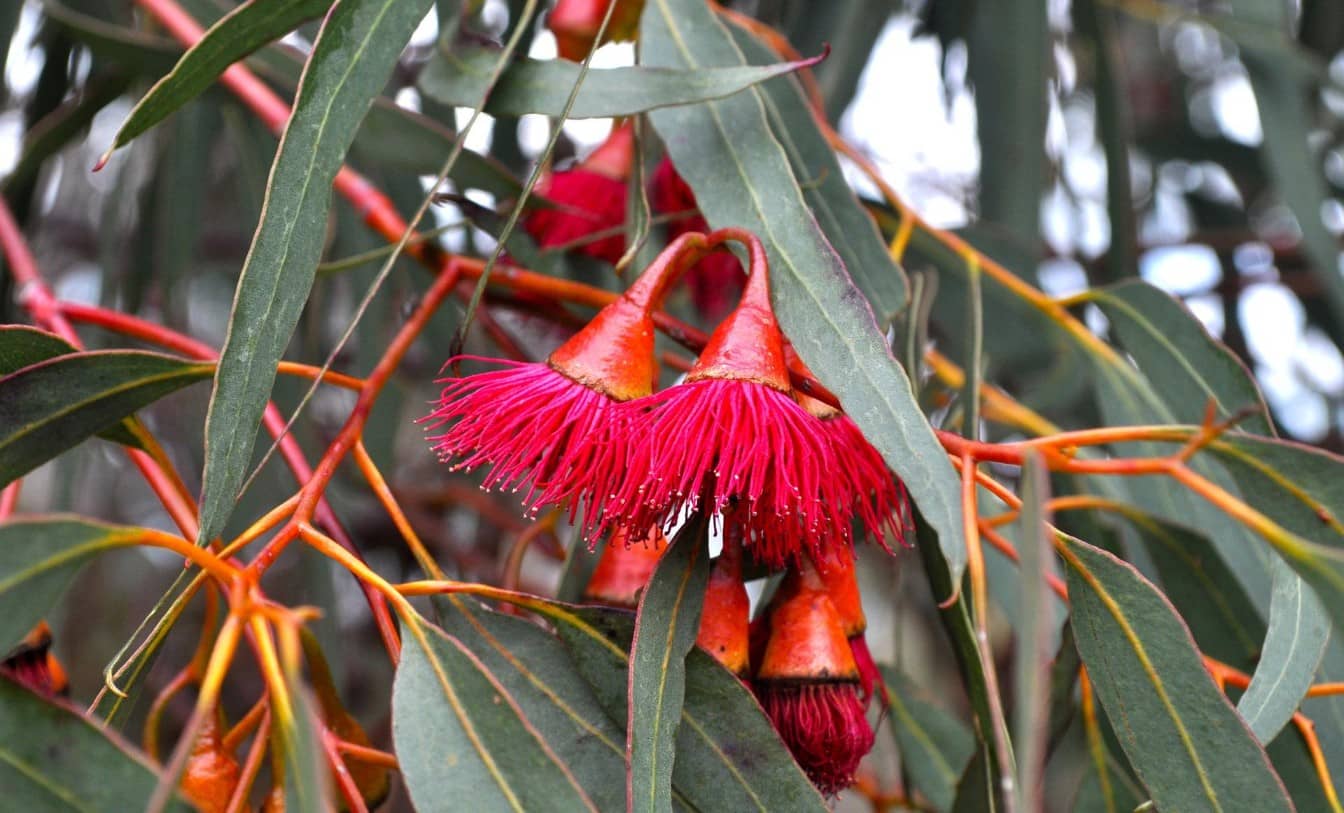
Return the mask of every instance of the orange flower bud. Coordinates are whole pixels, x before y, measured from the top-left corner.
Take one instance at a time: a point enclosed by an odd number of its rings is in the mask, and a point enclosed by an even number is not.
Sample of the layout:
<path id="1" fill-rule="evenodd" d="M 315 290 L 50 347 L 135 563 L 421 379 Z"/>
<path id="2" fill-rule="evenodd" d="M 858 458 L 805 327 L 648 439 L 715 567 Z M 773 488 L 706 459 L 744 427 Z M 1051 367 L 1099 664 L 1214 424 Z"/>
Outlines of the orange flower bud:
<path id="1" fill-rule="evenodd" d="M 615 532 L 603 552 L 584 593 L 585 600 L 611 606 L 632 608 L 637 607 L 640 593 L 647 584 L 657 564 L 668 544 L 661 531 L 655 528 L 647 534 L 643 541 L 631 544 L 623 527 Z"/>
<path id="2" fill-rule="evenodd" d="M 224 813 L 240 779 L 241 768 L 234 756 L 225 749 L 223 743 L 223 712 L 217 708 L 214 712 L 207 714 L 199 735 L 194 743 L 184 771 L 180 786 L 182 793 L 204 813 Z"/>
<path id="3" fill-rule="evenodd" d="M 742 548 L 740 542 L 725 542 L 723 551 L 715 561 L 708 584 L 703 606 L 697 644 L 735 674 L 745 679 L 749 669 L 749 598 L 742 580 Z"/>

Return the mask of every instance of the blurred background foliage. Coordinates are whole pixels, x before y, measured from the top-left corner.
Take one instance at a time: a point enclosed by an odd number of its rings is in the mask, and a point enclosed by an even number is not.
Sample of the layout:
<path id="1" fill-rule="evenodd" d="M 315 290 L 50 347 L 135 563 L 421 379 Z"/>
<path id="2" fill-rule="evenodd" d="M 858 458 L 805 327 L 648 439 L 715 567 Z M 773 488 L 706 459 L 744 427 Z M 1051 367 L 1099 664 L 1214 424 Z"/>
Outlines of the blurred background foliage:
<path id="1" fill-rule="evenodd" d="M 832 49 L 815 71 L 831 122 L 878 165 L 888 182 L 932 224 L 954 228 L 980 249 L 1052 295 L 1066 296 L 1138 276 L 1175 295 L 1254 372 L 1283 436 L 1344 452 L 1344 282 L 1338 261 L 1344 211 L 1344 4 L 1333 0 L 1193 2 L 1142 0 L 846 0 L 746 0 L 725 4 L 778 27 L 805 56 Z M 7 48 L 0 118 L 0 189 L 20 220 L 58 297 L 132 312 L 218 347 L 223 341 L 236 277 L 256 226 L 277 141 L 231 95 L 214 88 L 91 173 L 136 99 L 172 66 L 181 49 L 125 0 L 2 0 L 0 38 Z M 435 463 L 412 420 L 425 413 L 453 326 L 437 319 L 380 402 L 365 439 L 436 554 L 457 576 L 495 582 L 510 541 L 524 527 L 513 505 Z M 436 59 L 437 19 L 427 18 L 359 135 L 348 161 L 389 193 L 402 212 L 413 212 L 468 111 L 439 103 L 426 83 Z M 985 289 L 986 376 L 1065 428 L 1101 425 L 1078 351 L 1022 304 L 993 287 Z M 100 561 L 85 571 L 55 622 L 57 650 L 70 665 L 76 697 L 88 697 L 122 640 L 108 631 L 133 629 L 158 596 L 145 586 L 147 568 L 170 574 L 177 560 L 143 551 Z M 316 626 L 350 704 L 385 742 L 388 684 L 365 608 L 349 577 L 308 553 L 276 569 L 276 599 L 333 608 Z M 469 191 L 433 210 L 450 248 L 483 251 L 555 122 L 530 116 L 486 119 L 470 134 Z M 26 511 L 71 510 L 128 524 L 168 527 L 160 507 L 110 445 L 97 440 L 30 476 L 21 506 Z M 293 358 L 320 360 L 333 348 L 379 264 L 360 257 L 383 246 L 344 200 L 335 199 L 321 274 L 290 352 Z M 910 555 L 894 566 L 873 555 L 867 574 L 892 600 L 874 611 L 874 649 L 926 677 L 954 667 L 936 629 L 925 584 Z M 403 261 L 337 361 L 337 369 L 365 373 L 428 278 Z M 952 358 L 964 358 L 965 281 L 936 250 L 915 241 L 905 266 L 934 285 L 932 337 Z M 393 578 L 414 572 L 394 529 L 366 491 L 336 479 L 331 493 L 374 569 Z M 153 406 L 143 416 L 189 477 L 202 470 L 201 426 L 209 391 L 196 387 Z M 274 88 L 291 96 L 316 23 L 247 59 Z M 323 387 L 294 431 L 310 455 L 325 447 L 351 406 L 346 393 Z M 969 729 L 936 706 L 963 710 L 965 699 L 954 695 L 917 710 L 949 755 L 970 755 Z M 556 343 L 556 329 L 495 302 L 490 314 L 537 356 Z M 486 0 L 468 28 L 473 37 L 500 40 L 518 17 L 519 0 Z M 272 461 L 234 516 L 253 517 L 292 486 L 288 473 Z M 608 120 L 566 121 L 556 160 L 561 164 L 602 140 Z M 559 568 L 537 557 L 524 571 L 524 589 L 551 592 Z M 24 321 L 9 276 L 0 275 L 0 322 Z M 232 6 L 222 0 L 182 0 L 199 21 L 213 21 Z M 634 48 L 615 44 L 599 51 L 596 66 L 629 64 Z M 537 58 L 554 56 L 554 40 L 539 28 L 523 44 Z M 852 172 L 849 179 L 880 215 L 892 218 L 869 181 Z M 282 377 L 274 398 L 288 412 L 304 388 Z M 170 637 L 167 664 L 183 662 L 194 642 L 186 635 Z M 1344 763 L 1344 729 L 1323 727 L 1336 766 Z M 1096 304 L 1078 303 L 1090 327 L 1105 336 L 1108 320 Z M 607 269 L 566 267 L 589 281 L 615 285 Z M 90 346 L 126 342 L 88 332 Z M 227 698 L 242 709 L 251 697 Z"/>

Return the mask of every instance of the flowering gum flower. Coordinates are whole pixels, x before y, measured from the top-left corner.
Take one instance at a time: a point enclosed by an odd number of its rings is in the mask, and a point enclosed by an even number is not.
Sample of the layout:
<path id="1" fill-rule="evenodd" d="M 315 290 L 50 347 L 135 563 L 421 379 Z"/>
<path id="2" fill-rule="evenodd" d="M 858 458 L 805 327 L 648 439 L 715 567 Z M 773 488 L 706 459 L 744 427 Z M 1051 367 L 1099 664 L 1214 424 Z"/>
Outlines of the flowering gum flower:
<path id="1" fill-rule="evenodd" d="M 870 702 L 874 688 L 881 678 L 865 640 L 866 619 L 863 609 L 855 569 L 855 557 L 853 551 L 828 548 L 814 561 L 817 574 L 838 614 L 842 629 L 849 642 L 858 672 L 862 698 L 865 706 Z"/>
<path id="2" fill-rule="evenodd" d="M 491 360 L 504 368 L 447 380 L 434 412 L 425 419 L 429 431 L 442 430 L 428 437 L 443 462 L 460 459 L 455 468 L 490 467 L 483 488 L 526 489 L 523 501 L 533 507 L 569 504 L 571 519 L 586 505 L 585 522 L 596 524 L 607 497 L 622 487 L 628 478 L 625 422 L 612 407 L 618 403 L 650 394 L 655 383 L 654 326 L 651 316 L 679 268 L 677 252 L 671 249 L 654 262 L 627 291 L 542 363 L 525 363 Z"/>
<path id="3" fill-rule="evenodd" d="M 840 410 L 819 400 L 795 391 L 795 396 L 802 407 L 817 420 L 819 433 L 831 447 L 838 465 L 832 475 L 841 480 L 851 512 L 858 520 L 864 532 L 890 553 L 891 549 L 886 540 L 888 533 L 902 545 L 910 528 L 910 510 L 908 496 L 904 485 L 889 469 L 879 453 L 866 439 L 856 424 Z M 786 350 L 787 363 L 794 372 L 810 377 L 811 373 L 790 345 Z"/>
<path id="4" fill-rule="evenodd" d="M 851 784 L 858 764 L 873 746 L 874 734 L 866 719 L 864 702 L 859 698 L 859 672 L 838 613 L 812 565 L 808 564 L 791 572 L 780 596 L 772 605 L 769 618 L 770 636 L 753 684 L 759 701 L 792 754 L 819 790 L 833 796 Z"/>
<path id="5" fill-rule="evenodd" d="M 833 450 L 817 432 L 816 421 L 792 399 L 779 328 L 771 309 L 764 249 L 753 241 L 753 271 L 739 307 L 718 327 L 684 382 L 621 408 L 630 415 L 631 435 L 640 439 L 629 460 L 633 475 L 608 507 L 608 520 L 635 527 L 666 526 L 687 507 L 720 514 L 727 527 L 738 526 L 755 559 L 778 568 L 805 550 L 848 541 L 850 535 L 846 496 L 837 488 Z"/>
<path id="6" fill-rule="evenodd" d="M 631 543 L 627 529 L 621 528 L 614 533 L 604 550 L 584 592 L 584 598 L 589 601 L 616 607 L 637 608 L 641 591 L 646 587 L 668 544 L 662 532 L 653 528 L 642 541 Z"/>
<path id="7" fill-rule="evenodd" d="M 633 131 L 629 124 L 614 129 L 606 141 L 577 167 L 547 174 L 537 185 L 536 193 L 554 205 L 535 208 L 525 217 L 524 227 L 541 248 L 573 246 L 573 251 L 614 264 L 625 252 L 625 238 L 622 227 L 625 221 L 628 192 L 626 183 L 633 155 Z M 592 237 L 599 233 L 609 233 L 602 237 Z"/>
<path id="8" fill-rule="evenodd" d="M 721 319 L 741 294 L 745 278 L 740 262 L 728 250 L 721 250 L 707 255 L 686 272 L 686 280 L 691 290 L 692 300 L 698 311 L 711 321 Z M 684 216 L 670 220 L 667 225 L 669 239 L 690 232 L 708 233 L 709 229 L 707 221 L 699 212 L 694 193 L 677 172 L 669 158 L 663 158 L 650 180 L 650 204 L 655 212 L 661 214 L 685 213 Z"/>
<path id="9" fill-rule="evenodd" d="M 546 24 L 556 37 L 558 54 L 561 58 L 573 61 L 581 61 L 586 57 L 596 40 L 608 8 L 614 1 L 616 5 L 602 42 L 633 40 L 636 36 L 640 17 L 645 0 L 558 0 L 547 18 Z"/>
<path id="10" fill-rule="evenodd" d="M 38 694 L 48 697 L 67 694 L 68 682 L 65 671 L 59 661 L 51 651 L 51 631 L 45 622 L 39 622 L 10 654 L 0 662 L 0 673 Z"/>
<path id="11" fill-rule="evenodd" d="M 696 645 L 703 649 L 740 678 L 747 677 L 749 665 L 749 599 L 742 577 L 742 547 L 740 541 L 725 539 L 723 550 L 714 563 L 706 590 Z"/>

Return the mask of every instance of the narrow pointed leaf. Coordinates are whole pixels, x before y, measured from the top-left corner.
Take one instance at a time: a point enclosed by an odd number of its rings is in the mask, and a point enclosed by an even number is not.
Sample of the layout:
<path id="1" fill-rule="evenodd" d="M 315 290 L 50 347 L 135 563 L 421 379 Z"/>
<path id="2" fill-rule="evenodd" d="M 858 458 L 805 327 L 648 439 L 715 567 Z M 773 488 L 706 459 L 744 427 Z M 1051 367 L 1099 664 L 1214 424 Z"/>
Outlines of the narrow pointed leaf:
<path id="1" fill-rule="evenodd" d="M 1019 554 L 1020 613 L 1014 626 L 1016 636 L 1015 705 L 1014 748 L 1017 756 L 1016 809 L 1025 812 L 1042 808 L 1049 716 L 1049 697 L 1053 610 L 1047 579 L 1050 565 L 1051 547 L 1050 515 L 1045 505 L 1050 496 L 1047 471 L 1041 458 L 1033 453 L 1023 467 Z"/>
<path id="2" fill-rule="evenodd" d="M 892 667 L 882 666 L 882 672 L 891 719 L 889 728 L 900 750 L 901 763 L 913 786 L 929 800 L 937 810 L 945 811 L 951 808 L 959 779 L 975 751 L 975 741 L 969 726 L 939 706 L 929 694 L 921 689 L 907 676 Z"/>
<path id="3" fill-rule="evenodd" d="M 214 369 L 212 364 L 188 361 L 167 355 L 138 351 L 98 351 L 61 356 L 34 364 L 0 378 L 0 485 L 7 484 L 93 435 L 112 429 L 123 419 L 168 394 L 210 376 Z"/>
<path id="4" fill-rule="evenodd" d="M 286 35 L 303 23 L 324 14 L 335 0 L 248 0 L 210 27 L 201 39 L 184 54 L 172 71 L 156 83 L 134 108 L 115 136 L 108 153 L 120 148 L 208 89 L 230 65 L 241 60 L 259 48 Z"/>
<path id="5" fill-rule="evenodd" d="M 401 770 L 415 808 L 422 813 L 459 810 L 466 798 L 479 810 L 596 810 L 561 757 L 542 740 L 514 697 L 484 664 L 457 640 L 431 624 L 415 621 L 416 628 L 407 633 L 393 688 L 393 736 Z"/>
<path id="6" fill-rule="evenodd" d="M 202 489 L 200 541 L 212 539 L 222 531 L 246 476 L 262 415 L 275 377 L 275 368 L 289 341 L 312 286 L 323 243 L 333 181 L 366 111 L 380 92 L 416 26 L 429 10 L 431 0 L 339 0 L 322 27 L 303 75 L 294 110 L 273 163 L 263 214 L 240 276 L 206 423 L 206 450 Z"/>
<path id="7" fill-rule="evenodd" d="M 93 813 L 115 813 L 144 809 L 157 786 L 158 776 L 145 758 L 74 709 L 39 697 L 6 678 L 0 678 L 0 786 L 3 790 L 4 807 L 9 810 Z M 171 813 L 187 813 L 193 809 L 179 799 L 172 799 L 165 809 Z"/>
<path id="8" fill-rule="evenodd" d="M 815 64 L 816 59 L 795 62 L 686 71 L 642 66 L 590 70 L 567 117 L 576 119 L 633 115 L 662 107 L 694 103 L 725 97 L 769 79 Z M 509 67 L 489 95 L 484 111 L 493 115 L 518 116 L 528 114 L 563 115 L 568 94 L 578 80 L 581 65 L 562 59 L 545 60 L 521 59 Z M 490 78 L 500 55 L 496 49 L 474 48 L 442 53 L 442 58 L 431 62 L 418 86 L 438 102 L 459 106 L 475 106 L 488 90 Z"/>
<path id="9" fill-rule="evenodd" d="M 7 652 L 54 606 L 78 570 L 95 554 L 126 544 L 135 534 L 135 529 L 102 524 L 73 518 L 59 517 L 10 521 L 0 526 L 0 654 Z"/>
<path id="10" fill-rule="evenodd" d="M 965 542 L 953 470 L 914 398 L 908 379 L 892 356 L 868 300 L 873 290 L 860 290 L 810 212 L 783 147 L 768 134 L 769 123 L 759 90 L 754 89 L 723 100 L 652 111 L 649 115 L 680 173 L 691 186 L 711 226 L 740 226 L 760 236 L 769 256 L 773 299 L 785 334 L 903 481 L 938 534 L 939 544 L 955 579 L 959 579 L 965 560 Z M 689 70 L 742 64 L 744 57 L 705 0 L 649 0 L 642 17 L 641 54 L 645 65 Z M 742 133 L 760 134 L 748 147 L 738 136 Z"/>
<path id="11" fill-rule="evenodd" d="M 1102 705 L 1125 752 L 1159 810 L 1202 811 L 1292 811 L 1292 803 L 1261 746 L 1206 671 L 1191 635 L 1167 600 L 1130 565 L 1112 555 L 1071 538 L 1066 543 L 1069 587 L 1077 645 Z"/>
<path id="12" fill-rule="evenodd" d="M 686 685 L 686 656 L 695 644 L 710 567 L 708 549 L 708 517 L 698 514 L 678 533 L 661 559 L 640 598 L 630 658 L 627 724 L 628 810 L 649 813 L 671 809 L 674 755 Z"/>

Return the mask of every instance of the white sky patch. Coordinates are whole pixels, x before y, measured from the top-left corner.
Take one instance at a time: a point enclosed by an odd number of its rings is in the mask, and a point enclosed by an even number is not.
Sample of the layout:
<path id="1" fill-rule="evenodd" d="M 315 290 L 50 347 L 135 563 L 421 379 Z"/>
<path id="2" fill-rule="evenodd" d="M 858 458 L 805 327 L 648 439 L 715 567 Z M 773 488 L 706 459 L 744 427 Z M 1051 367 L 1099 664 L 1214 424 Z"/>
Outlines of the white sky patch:
<path id="1" fill-rule="evenodd" d="M 1276 370 L 1287 370 L 1291 365 L 1302 336 L 1305 318 L 1302 306 L 1287 287 L 1274 283 L 1252 285 L 1243 291 L 1238 310 L 1240 321 L 1252 355 L 1259 363 Z"/>
<path id="2" fill-rule="evenodd" d="M 1188 244 L 1183 245 L 1155 248 L 1144 253 L 1140 259 L 1140 273 L 1143 279 L 1171 293 L 1179 295 L 1204 292 L 1218 283 L 1222 275 L 1220 262 L 1215 252 L 1208 246 Z"/>

